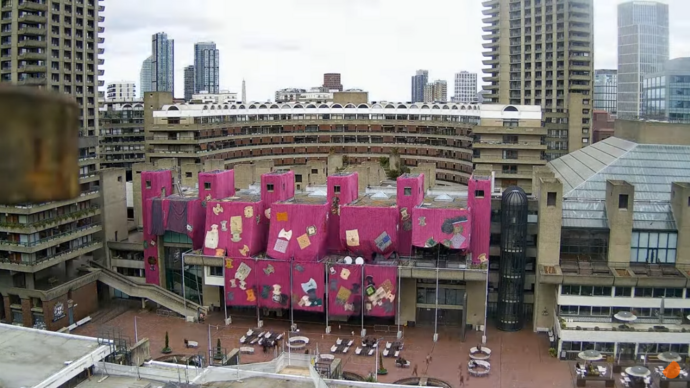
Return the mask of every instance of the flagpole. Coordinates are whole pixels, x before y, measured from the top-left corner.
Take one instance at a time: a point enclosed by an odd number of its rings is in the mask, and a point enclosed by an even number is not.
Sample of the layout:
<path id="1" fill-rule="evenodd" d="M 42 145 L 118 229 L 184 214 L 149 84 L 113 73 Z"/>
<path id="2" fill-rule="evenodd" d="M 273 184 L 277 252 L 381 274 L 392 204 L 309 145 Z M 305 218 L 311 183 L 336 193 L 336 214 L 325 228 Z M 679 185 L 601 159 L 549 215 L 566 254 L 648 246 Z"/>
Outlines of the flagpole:
<path id="1" fill-rule="evenodd" d="M 261 321 L 260 317 L 260 313 L 259 300 L 260 299 L 258 295 L 255 295 L 256 303 L 257 323 L 257 328 L 261 328 L 260 321 Z M 257 263 L 258 259 L 256 258 L 252 258 L 255 260 L 254 269 L 252 270 L 256 271 Z M 258 273 L 257 275 L 255 271 L 255 277 L 256 275 L 258 280 Z"/>
<path id="2" fill-rule="evenodd" d="M 290 319 L 291 323 L 290 330 L 293 331 L 294 329 L 294 302 L 292 299 L 292 295 L 294 294 L 293 289 L 293 281 L 294 259 L 294 255 L 293 255 L 290 261 L 290 291 L 291 295 L 290 302 Z"/>
<path id="3" fill-rule="evenodd" d="M 361 271 L 361 285 L 360 289 L 361 295 L 361 336 L 364 336 L 364 305 L 365 307 L 364 298 L 364 291 L 365 287 L 364 282 L 364 265 L 363 263 L 360 267 Z"/>
<path id="4" fill-rule="evenodd" d="M 326 281 L 325 300 L 324 304 L 326 315 L 326 329 L 328 329 L 329 325 L 329 308 L 328 303 L 329 299 L 330 277 L 329 269 L 327 265 L 324 265 L 325 270 L 326 274 Z"/>

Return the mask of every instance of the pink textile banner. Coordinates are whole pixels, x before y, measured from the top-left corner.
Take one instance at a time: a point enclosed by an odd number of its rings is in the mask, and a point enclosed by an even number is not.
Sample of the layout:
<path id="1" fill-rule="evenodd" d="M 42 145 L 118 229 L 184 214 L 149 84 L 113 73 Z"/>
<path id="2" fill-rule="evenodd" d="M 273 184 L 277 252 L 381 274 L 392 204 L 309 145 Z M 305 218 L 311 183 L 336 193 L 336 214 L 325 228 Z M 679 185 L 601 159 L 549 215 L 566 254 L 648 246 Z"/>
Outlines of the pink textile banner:
<path id="1" fill-rule="evenodd" d="M 225 282 L 226 304 L 230 306 L 256 306 L 258 301 L 257 288 L 257 280 L 256 261 L 252 258 L 225 258 Z"/>
<path id="2" fill-rule="evenodd" d="M 258 285 L 257 290 L 258 294 L 259 306 L 268 308 L 283 309 L 289 308 L 290 298 L 290 262 L 273 260 L 257 260 L 256 265 L 256 275 L 258 279 Z"/>
<path id="3" fill-rule="evenodd" d="M 398 249 L 398 230 L 399 216 L 397 207 L 355 206 L 341 206 L 341 217 L 340 236 L 342 244 L 350 252 L 356 255 L 361 255 L 367 261 L 372 261 L 374 253 L 387 257 Z"/>
<path id="4" fill-rule="evenodd" d="M 401 207 L 399 210 L 400 219 L 399 223 L 398 236 L 398 254 L 407 256 L 410 255 L 412 251 L 412 230 L 413 226 L 412 222 L 412 214 L 413 208 Z"/>
<path id="5" fill-rule="evenodd" d="M 160 272 L 158 248 L 159 248 L 157 243 L 158 239 L 157 236 L 152 236 L 144 232 L 144 255 L 145 275 L 146 283 L 151 284 L 160 285 Z"/>
<path id="6" fill-rule="evenodd" d="M 328 220 L 328 225 L 327 248 L 328 252 L 345 252 L 346 248 L 341 244 L 340 235 L 340 207 L 350 203 L 358 198 L 358 172 L 350 173 L 338 173 L 327 176 L 327 198 L 330 205 L 330 212 Z"/>
<path id="7" fill-rule="evenodd" d="M 293 171 L 288 171 L 286 172 L 273 172 L 261 175 L 261 199 L 263 202 L 267 211 L 266 217 L 270 219 L 270 209 L 275 202 L 287 200 L 294 197 L 295 190 L 294 173 Z"/>
<path id="8" fill-rule="evenodd" d="M 266 249 L 267 255 L 274 259 L 282 260 L 309 261 L 317 261 L 325 256 L 327 229 L 327 218 L 330 207 L 327 203 L 321 204 L 275 203 L 271 209 L 271 219 L 267 245 Z"/>
<path id="9" fill-rule="evenodd" d="M 417 247 L 428 248 L 441 244 L 450 249 L 456 249 L 465 250 L 469 248 L 471 232 L 471 217 L 468 209 L 454 208 L 418 208 L 413 208 L 413 213 L 412 220 L 413 224 L 412 239 L 412 244 Z"/>
<path id="10" fill-rule="evenodd" d="M 151 209 L 150 200 L 153 198 L 160 198 L 172 194 L 172 172 L 169 170 L 163 170 L 159 171 L 145 171 L 141 173 L 141 194 L 143 211 L 142 218 L 144 229 L 146 232 L 151 233 Z"/>
<path id="11" fill-rule="evenodd" d="M 365 305 L 365 315 L 380 317 L 394 317 L 396 309 L 397 285 L 397 266 L 388 266 L 364 265 L 365 279 L 364 283 Z"/>
<path id="12" fill-rule="evenodd" d="M 490 246 L 491 212 L 491 180 L 487 179 L 478 179 L 473 176 L 468 183 L 468 203 L 472 216 L 472 234 L 470 244 L 472 255 L 472 263 L 477 264 L 488 263 Z"/>
<path id="13" fill-rule="evenodd" d="M 292 262 L 292 306 L 294 310 L 310 311 L 315 312 L 324 312 L 325 282 L 324 264 L 316 262 Z"/>
<path id="14" fill-rule="evenodd" d="M 198 175 L 199 198 L 209 201 L 213 199 L 221 199 L 234 196 L 235 194 L 234 179 L 234 170 L 216 170 L 218 171 L 204 172 L 200 172 Z"/>
<path id="15" fill-rule="evenodd" d="M 204 202 L 199 199 L 187 202 L 187 236 L 192 239 L 193 245 L 193 249 L 197 250 L 202 248 L 204 244 L 205 231 L 204 230 L 206 219 L 206 210 L 204 207 Z"/>
<path id="16" fill-rule="evenodd" d="M 334 264 L 329 269 L 328 277 L 329 295 L 328 299 L 329 303 L 329 314 L 339 316 L 349 316 L 361 314 L 362 300 L 362 265 L 356 265 Z"/>
<path id="17" fill-rule="evenodd" d="M 248 257 L 264 251 L 268 222 L 261 215 L 263 211 L 263 202 L 233 201 L 208 201 L 206 211 L 206 222 L 204 245 L 204 255 L 214 256 Z"/>

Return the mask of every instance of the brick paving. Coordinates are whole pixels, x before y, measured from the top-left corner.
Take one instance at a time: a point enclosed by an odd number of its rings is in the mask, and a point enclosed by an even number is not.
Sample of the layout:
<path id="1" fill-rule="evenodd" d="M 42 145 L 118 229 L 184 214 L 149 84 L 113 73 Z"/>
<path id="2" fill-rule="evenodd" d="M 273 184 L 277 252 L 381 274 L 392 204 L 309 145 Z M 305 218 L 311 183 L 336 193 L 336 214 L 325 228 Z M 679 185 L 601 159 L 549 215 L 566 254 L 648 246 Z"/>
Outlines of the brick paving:
<path id="1" fill-rule="evenodd" d="M 384 365 L 390 374 L 379 377 L 379 381 L 389 383 L 412 375 L 413 366 L 417 364 L 419 375 L 441 379 L 456 387 L 460 387 L 458 368 L 461 363 L 465 382 L 463 387 L 480 388 L 497 388 L 570 387 L 574 385 L 571 371 L 572 363 L 558 361 L 548 355 L 548 340 L 544 334 L 536 334 L 527 329 L 516 333 L 508 333 L 497 331 L 490 326 L 487 346 L 492 350 L 490 376 L 482 378 L 467 377 L 468 350 L 480 343 L 481 333 L 469 331 L 465 342 L 460 341 L 458 328 L 440 328 L 438 343 L 433 343 L 433 327 L 404 328 L 404 349 L 400 355 L 412 363 L 409 369 L 395 368 L 394 358 L 384 358 Z M 75 330 L 74 335 L 98 336 L 100 325 L 117 327 L 134 343 L 134 320 L 136 315 L 139 339 L 150 338 L 151 355 L 154 359 L 164 356 L 161 352 L 164 345 L 165 332 L 169 331 L 169 339 L 173 354 L 188 355 L 199 353 L 208 354 L 208 324 L 215 325 L 221 329 L 211 328 L 212 344 L 215 348 L 217 339 L 221 338 L 222 346 L 228 350 L 239 347 L 239 338 L 250 328 L 255 328 L 256 320 L 249 318 L 233 317 L 233 323 L 228 327 L 222 325 L 222 314 L 212 314 L 205 323 L 189 323 L 180 318 L 160 316 L 145 310 L 130 310 L 106 322 L 86 325 Z M 321 353 L 328 353 L 337 338 L 352 339 L 352 330 L 358 336 L 360 327 L 332 324 L 333 334 L 324 334 L 324 325 L 299 323 L 300 334 L 310 338 L 309 347 L 313 353 L 317 346 Z M 353 347 L 343 358 L 343 370 L 357 373 L 365 376 L 375 369 L 375 357 L 355 356 Z M 269 361 L 273 354 L 264 354 L 257 345 L 255 355 L 241 355 L 241 363 Z M 267 320 L 264 329 L 279 333 L 289 330 L 289 321 Z M 396 333 L 374 333 L 373 327 L 367 327 L 367 334 L 394 341 Z M 186 349 L 183 342 L 185 338 L 199 343 L 199 349 Z M 428 371 L 425 362 L 427 355 L 432 355 Z"/>

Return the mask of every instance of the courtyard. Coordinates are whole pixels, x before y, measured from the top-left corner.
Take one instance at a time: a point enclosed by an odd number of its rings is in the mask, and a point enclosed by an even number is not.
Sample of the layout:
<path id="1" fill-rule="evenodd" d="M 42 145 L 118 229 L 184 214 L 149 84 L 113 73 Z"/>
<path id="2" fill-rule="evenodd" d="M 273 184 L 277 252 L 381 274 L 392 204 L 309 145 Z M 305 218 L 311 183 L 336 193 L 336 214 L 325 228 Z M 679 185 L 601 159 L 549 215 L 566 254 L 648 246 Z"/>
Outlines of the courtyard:
<path id="1" fill-rule="evenodd" d="M 459 341 L 459 327 L 440 327 L 438 341 L 433 343 L 433 327 L 404 328 L 404 349 L 399 354 L 410 362 L 410 368 L 396 368 L 394 358 L 384 358 L 383 363 L 389 374 L 379 377 L 380 382 L 390 383 L 411 376 L 416 364 L 419 376 L 427 376 L 443 380 L 455 387 L 459 387 L 459 367 L 461 363 L 466 387 L 491 388 L 565 387 L 574 385 L 569 363 L 560 361 L 549 356 L 548 340 L 544 334 L 536 334 L 526 329 L 516 333 L 500 332 L 489 324 L 487 347 L 491 349 L 491 371 L 488 377 L 471 377 L 468 381 L 467 370 L 470 349 L 481 343 L 481 332 L 468 331 L 465 342 Z M 169 343 L 173 355 L 208 354 L 208 331 L 211 324 L 211 341 L 214 348 L 219 337 L 226 351 L 240 347 L 239 339 L 250 329 L 256 329 L 256 319 L 233 317 L 232 325 L 224 326 L 221 313 L 211 314 L 204 323 L 190 323 L 176 317 L 162 316 L 150 311 L 137 309 L 127 311 L 110 319 L 98 320 L 76 329 L 73 334 L 91 336 L 97 336 L 104 327 L 116 327 L 133 345 L 135 338 L 135 320 L 136 316 L 138 339 L 149 338 L 151 348 L 151 357 L 155 359 L 165 356 L 162 352 L 165 342 L 165 332 L 169 332 Z M 361 344 L 359 326 L 339 325 L 334 321 L 331 334 L 325 334 L 324 325 L 298 323 L 299 335 L 308 337 L 310 342 L 307 348 L 311 352 L 330 353 L 330 349 L 338 338 L 348 341 L 352 339 Z M 376 357 L 357 356 L 353 348 L 346 354 L 338 354 L 343 363 L 343 371 L 353 372 L 365 376 L 374 371 Z M 367 327 L 367 336 L 382 338 L 382 343 L 395 341 L 397 326 L 390 326 L 387 332 L 377 325 L 377 331 L 372 327 Z M 267 361 L 273 358 L 273 352 L 263 353 L 261 347 L 255 346 L 255 354 L 241 356 L 242 364 Z M 262 329 L 276 333 L 288 332 L 290 326 L 288 321 L 266 320 Z M 185 347 L 184 339 L 197 342 L 200 346 L 195 349 Z M 427 368 L 426 360 L 428 355 L 431 360 Z"/>

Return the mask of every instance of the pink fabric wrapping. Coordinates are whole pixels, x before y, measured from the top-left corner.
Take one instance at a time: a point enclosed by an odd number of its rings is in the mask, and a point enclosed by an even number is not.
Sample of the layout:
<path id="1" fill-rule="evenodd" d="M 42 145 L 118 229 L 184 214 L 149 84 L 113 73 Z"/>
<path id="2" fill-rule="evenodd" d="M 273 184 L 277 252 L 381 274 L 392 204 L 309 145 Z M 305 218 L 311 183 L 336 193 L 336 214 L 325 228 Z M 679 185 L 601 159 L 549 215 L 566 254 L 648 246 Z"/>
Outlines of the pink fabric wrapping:
<path id="1" fill-rule="evenodd" d="M 257 280 L 256 261 L 252 258 L 225 258 L 225 282 L 226 304 L 230 306 L 257 306 L 259 296 L 257 293 Z"/>
<path id="2" fill-rule="evenodd" d="M 292 171 L 278 173 L 274 172 L 261 175 L 261 199 L 264 204 L 266 218 L 270 220 L 270 209 L 275 202 L 287 200 L 294 197 L 295 190 L 294 181 L 294 172 Z M 269 185 L 272 185 L 272 191 L 269 191 Z"/>
<path id="3" fill-rule="evenodd" d="M 327 217 L 330 208 L 328 204 L 307 204 L 285 203 L 276 203 L 272 205 L 270 226 L 266 251 L 267 255 L 275 259 L 281 260 L 310 261 L 317 261 L 325 256 L 327 228 Z"/>
<path id="4" fill-rule="evenodd" d="M 471 217 L 469 209 L 451 208 L 424 208 L 418 207 L 413 209 L 412 219 L 413 223 L 412 240 L 412 244 L 417 247 L 426 248 L 434 247 L 440 243 L 448 248 L 464 250 L 468 249 L 471 238 Z"/>
<path id="5" fill-rule="evenodd" d="M 206 210 L 203 206 L 201 198 L 187 202 L 187 236 L 192 239 L 193 249 L 197 250 L 203 248 L 205 234 L 204 230 L 206 218 Z"/>
<path id="6" fill-rule="evenodd" d="M 292 262 L 292 306 L 294 310 L 298 310 L 316 312 L 324 312 L 325 282 L 324 264 L 316 262 Z"/>
<path id="7" fill-rule="evenodd" d="M 151 284 L 160 285 L 160 270 L 158 248 L 158 240 L 157 236 L 152 236 L 144 232 L 144 255 L 145 275 L 146 283 Z"/>
<path id="8" fill-rule="evenodd" d="M 354 172 L 346 175 L 331 175 L 327 177 L 327 198 L 330 205 L 330 210 L 328 222 L 327 252 L 345 252 L 346 248 L 341 244 L 340 233 L 340 206 L 345 205 L 350 203 L 358 198 L 358 173 Z"/>
<path id="9" fill-rule="evenodd" d="M 151 205 L 149 201 L 152 197 L 161 198 L 162 192 L 167 196 L 172 194 L 172 172 L 169 170 L 162 170 L 158 171 L 143 171 L 141 174 L 141 181 L 142 203 L 143 210 L 142 218 L 145 232 L 151 233 Z"/>
<path id="10" fill-rule="evenodd" d="M 268 222 L 261 215 L 263 211 L 263 202 L 233 201 L 208 201 L 206 207 L 206 218 L 204 236 L 204 254 L 212 256 L 250 257 L 264 251 L 267 231 Z"/>
<path id="11" fill-rule="evenodd" d="M 328 275 L 329 297 L 328 296 L 329 306 L 329 314 L 337 316 L 349 316 L 361 314 L 362 300 L 362 265 L 357 265 L 334 264 L 330 267 Z"/>
<path id="12" fill-rule="evenodd" d="M 200 172 L 198 177 L 199 197 L 204 200 L 221 199 L 231 197 L 235 195 L 234 170 L 217 170 L 219 171 L 205 172 Z M 211 186 L 207 190 L 207 182 Z"/>
<path id="13" fill-rule="evenodd" d="M 473 264 L 488 263 L 490 243 L 491 205 L 491 180 L 487 179 L 478 179 L 473 176 L 468 183 L 468 204 L 472 218 L 472 226 L 470 246 Z M 480 197 L 478 194 L 484 194 Z"/>
<path id="14" fill-rule="evenodd" d="M 397 207 L 355 206 L 341 206 L 340 235 L 342 245 L 353 254 L 362 256 L 368 262 L 372 260 L 374 253 L 383 255 L 387 258 L 391 254 L 397 250 L 399 216 Z"/>
<path id="15" fill-rule="evenodd" d="M 257 260 L 256 265 L 257 287 L 259 306 L 262 307 L 277 309 L 288 309 L 290 306 L 290 262 L 271 260 Z"/>
<path id="16" fill-rule="evenodd" d="M 388 266 L 364 265 L 365 279 L 364 284 L 365 306 L 365 315 L 379 317 L 394 317 L 396 311 L 397 285 L 397 266 Z"/>
<path id="17" fill-rule="evenodd" d="M 424 174 L 415 175 L 405 174 L 397 178 L 397 195 L 396 199 L 400 213 L 400 227 L 398 233 L 398 253 L 402 255 L 410 255 L 412 251 L 412 210 L 417 206 L 422 204 L 424 197 Z"/>

